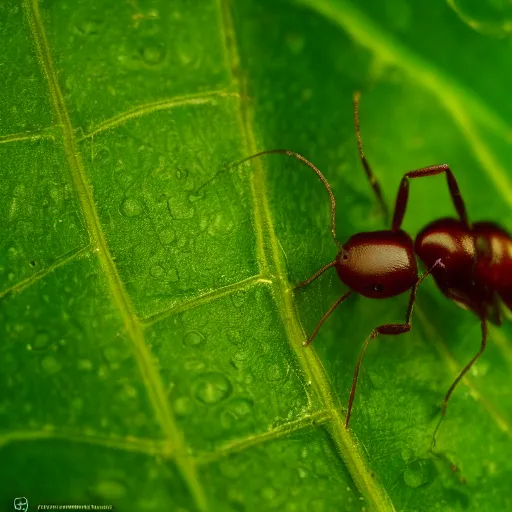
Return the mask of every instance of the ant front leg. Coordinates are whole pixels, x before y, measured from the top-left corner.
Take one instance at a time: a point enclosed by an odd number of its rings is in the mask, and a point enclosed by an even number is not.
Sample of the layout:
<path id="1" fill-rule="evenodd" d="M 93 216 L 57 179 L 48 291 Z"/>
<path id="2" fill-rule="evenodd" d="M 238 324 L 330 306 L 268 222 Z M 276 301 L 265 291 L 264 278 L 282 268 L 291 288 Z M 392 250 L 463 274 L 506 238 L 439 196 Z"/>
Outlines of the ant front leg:
<path id="1" fill-rule="evenodd" d="M 401 324 L 386 324 L 376 327 L 365 341 L 361 349 L 355 369 L 353 379 L 347 410 L 347 414 L 344 428 L 348 428 L 352 410 L 359 373 L 363 358 L 369 343 L 379 335 L 399 335 L 410 331 L 412 325 L 411 321 L 414 304 L 416 299 L 417 291 L 423 279 L 429 275 L 436 266 L 444 266 L 439 258 L 431 268 L 419 277 L 412 289 L 407 310 L 405 323 Z"/>
<path id="2" fill-rule="evenodd" d="M 465 205 L 463 200 L 456 180 L 449 166 L 445 164 L 441 164 L 423 168 L 406 173 L 401 180 L 396 200 L 394 213 L 392 223 L 392 231 L 399 231 L 405 214 L 409 193 L 409 179 L 417 178 L 436 175 L 442 173 L 446 173 L 447 182 L 451 197 L 460 219 L 466 227 L 469 227 Z"/>
<path id="3" fill-rule="evenodd" d="M 336 264 L 336 260 L 334 260 L 323 267 L 319 270 L 312 276 L 304 281 L 303 281 L 299 283 L 295 286 L 295 290 L 306 286 L 315 280 L 327 270 L 332 267 Z"/>
<path id="4" fill-rule="evenodd" d="M 485 349 L 487 342 L 488 331 L 487 324 L 485 317 L 481 318 L 481 324 L 482 336 L 481 345 L 479 351 L 475 355 L 463 369 L 455 380 L 450 387 L 444 398 L 441 410 L 441 416 L 434 432 L 432 440 L 432 447 L 435 447 L 436 441 L 435 441 L 437 433 L 442 421 L 446 414 L 447 404 L 455 388 L 464 376 L 483 353 Z"/>

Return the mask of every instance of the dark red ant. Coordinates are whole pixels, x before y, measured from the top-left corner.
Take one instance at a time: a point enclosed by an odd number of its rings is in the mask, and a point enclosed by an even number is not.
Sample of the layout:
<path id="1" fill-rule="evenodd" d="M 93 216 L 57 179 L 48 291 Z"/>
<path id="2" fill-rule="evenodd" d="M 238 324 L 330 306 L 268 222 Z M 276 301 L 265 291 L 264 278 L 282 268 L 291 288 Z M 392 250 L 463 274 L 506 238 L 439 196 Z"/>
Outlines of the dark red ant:
<path id="1" fill-rule="evenodd" d="M 369 343 L 379 335 L 399 335 L 411 330 L 411 318 L 418 288 L 423 279 L 431 272 L 441 292 L 464 308 L 472 311 L 480 318 L 482 335 L 480 349 L 462 370 L 450 387 L 443 401 L 440 419 L 434 433 L 433 441 L 446 410 L 447 404 L 456 386 L 484 351 L 487 339 L 487 320 L 499 326 L 501 322 L 500 298 L 512 311 L 512 237 L 504 230 L 492 222 L 478 222 L 469 224 L 465 207 L 457 182 L 449 166 L 445 164 L 435 165 L 407 172 L 400 183 L 390 230 L 358 233 L 354 235 L 343 245 L 337 240 L 335 226 L 335 198 L 328 182 L 319 169 L 300 154 L 287 150 L 271 150 L 260 152 L 242 160 L 238 164 L 262 155 L 280 153 L 296 158 L 311 168 L 323 183 L 329 195 L 331 204 L 331 234 L 339 250 L 335 259 L 320 269 L 311 277 L 295 286 L 300 288 L 310 284 L 331 267 L 335 268 L 340 280 L 351 289 L 340 297 L 323 316 L 304 345 L 311 344 L 322 325 L 336 308 L 354 292 L 369 298 L 382 299 L 392 297 L 411 290 L 405 322 L 400 324 L 386 324 L 375 327 L 362 346 L 355 369 L 348 405 L 345 427 L 349 425 L 360 366 Z M 443 218 L 429 224 L 417 236 L 415 242 L 401 227 L 407 206 L 410 179 L 432 176 L 445 172 L 449 191 L 459 219 Z M 355 128 L 361 162 L 382 210 L 387 218 L 387 209 L 379 186 L 364 154 L 359 126 L 359 92 L 354 97 Z M 415 254 L 422 260 L 428 270 L 419 277 Z"/>

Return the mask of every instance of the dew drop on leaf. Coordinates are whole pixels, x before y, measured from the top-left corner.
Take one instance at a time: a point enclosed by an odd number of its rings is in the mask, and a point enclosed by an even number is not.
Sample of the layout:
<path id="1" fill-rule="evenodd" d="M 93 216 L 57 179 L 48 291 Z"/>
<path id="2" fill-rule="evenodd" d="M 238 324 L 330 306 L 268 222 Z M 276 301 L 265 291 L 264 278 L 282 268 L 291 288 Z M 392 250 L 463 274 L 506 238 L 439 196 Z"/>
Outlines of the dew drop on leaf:
<path id="1" fill-rule="evenodd" d="M 230 381 L 223 375 L 217 372 L 210 372 L 202 375 L 198 380 L 195 396 L 200 401 L 206 404 L 211 405 L 215 404 L 227 398 L 231 394 L 232 388 Z"/>
<path id="2" fill-rule="evenodd" d="M 238 291 L 231 295 L 231 301 L 235 307 L 239 308 L 243 306 L 246 301 L 247 297 L 246 291 Z"/>
<path id="3" fill-rule="evenodd" d="M 244 398 L 235 398 L 226 405 L 221 415 L 221 424 L 224 429 L 229 430 L 236 428 L 242 428 L 249 425 L 253 421 L 254 407 L 253 402 Z"/>
<path id="4" fill-rule="evenodd" d="M 305 479 L 308 475 L 308 471 L 307 469 L 303 467 L 299 467 L 298 470 L 298 474 L 301 479 Z"/>
<path id="5" fill-rule="evenodd" d="M 36 334 L 36 335 L 32 344 L 32 349 L 35 350 L 44 350 L 48 348 L 50 341 L 50 334 L 45 331 L 41 331 Z"/>
<path id="6" fill-rule="evenodd" d="M 287 373 L 285 369 L 282 365 L 275 363 L 271 363 L 266 366 L 266 374 L 268 381 L 274 382 L 283 380 L 286 376 Z"/>
<path id="7" fill-rule="evenodd" d="M 184 365 L 185 370 L 194 372 L 198 372 L 204 369 L 205 365 L 204 362 L 197 360 L 193 359 L 185 362 Z"/>
<path id="8" fill-rule="evenodd" d="M 122 215 L 126 217 L 137 217 L 142 213 L 143 209 L 142 205 L 138 199 L 131 197 L 133 198 L 126 198 L 122 203 L 120 209 Z"/>
<path id="9" fill-rule="evenodd" d="M 77 366 L 79 370 L 84 371 L 91 371 L 93 367 L 93 365 L 91 361 L 86 359 L 79 359 L 77 362 Z"/>
<path id="10" fill-rule="evenodd" d="M 179 397 L 174 401 L 173 408 L 174 411 L 177 416 L 186 416 L 192 412 L 192 403 L 189 397 Z"/>
<path id="11" fill-rule="evenodd" d="M 50 375 L 52 375 L 58 373 L 62 368 L 61 364 L 59 362 L 55 357 L 51 356 L 45 356 L 41 361 L 41 367 L 44 372 Z"/>
<path id="12" fill-rule="evenodd" d="M 409 463 L 403 474 L 403 478 L 406 485 L 412 488 L 416 488 L 429 482 L 435 470 L 432 461 L 428 459 L 418 459 Z"/>
<path id="13" fill-rule="evenodd" d="M 261 493 L 263 498 L 268 501 L 271 501 L 275 499 L 277 495 L 277 493 L 275 489 L 270 487 L 266 487 L 262 489 Z"/>
<path id="14" fill-rule="evenodd" d="M 160 64 L 164 60 L 165 56 L 165 48 L 161 45 L 151 45 L 145 47 L 141 52 L 144 62 L 148 65 L 152 66 Z"/>
<path id="15" fill-rule="evenodd" d="M 150 276 L 156 279 L 160 279 L 164 277 L 165 273 L 165 272 L 164 268 L 160 265 L 152 265 L 149 271 Z"/>
<path id="16" fill-rule="evenodd" d="M 113 363 L 119 361 L 121 358 L 121 353 L 119 349 L 117 347 L 113 346 L 108 346 L 104 349 L 103 353 L 105 357 L 105 358 L 109 363 Z"/>
<path id="17" fill-rule="evenodd" d="M 192 347 L 198 347 L 204 345 L 206 341 L 205 336 L 200 333 L 196 331 L 189 331 L 184 335 L 183 342 L 185 346 Z"/>
<path id="18" fill-rule="evenodd" d="M 169 245 L 170 244 L 176 240 L 176 232 L 171 228 L 166 228 L 162 230 L 161 230 L 158 235 L 160 242 L 165 245 Z"/>
<path id="19" fill-rule="evenodd" d="M 247 367 L 247 363 L 250 354 L 248 350 L 241 349 L 234 353 L 231 359 L 231 363 L 234 368 L 238 370 L 241 370 Z"/>

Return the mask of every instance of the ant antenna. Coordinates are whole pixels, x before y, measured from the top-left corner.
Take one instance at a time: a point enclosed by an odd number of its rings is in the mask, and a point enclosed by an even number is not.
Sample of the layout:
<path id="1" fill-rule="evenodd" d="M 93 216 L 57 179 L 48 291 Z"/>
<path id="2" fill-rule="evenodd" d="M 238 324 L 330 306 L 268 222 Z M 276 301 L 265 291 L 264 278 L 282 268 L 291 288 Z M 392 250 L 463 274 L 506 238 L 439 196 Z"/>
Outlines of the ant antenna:
<path id="1" fill-rule="evenodd" d="M 360 132 L 359 107 L 360 99 L 361 95 L 360 91 L 356 91 L 353 96 L 354 108 L 354 116 L 356 136 L 361 160 L 364 169 L 371 186 L 376 196 L 385 218 L 386 225 L 388 222 L 389 214 L 387 206 L 383 198 L 380 186 L 375 177 L 365 156 L 363 148 L 362 139 Z"/>
<path id="2" fill-rule="evenodd" d="M 335 215 L 336 207 L 335 198 L 331 188 L 327 180 L 319 169 L 302 155 L 292 151 L 284 149 L 277 149 L 275 150 L 270 150 L 262 151 L 241 160 L 232 165 L 235 166 L 254 158 L 268 154 L 284 154 L 297 159 L 305 164 L 313 170 L 321 180 L 329 195 L 331 206 L 331 231 L 333 239 L 342 254 L 344 251 L 342 245 L 337 239 L 335 225 Z"/>

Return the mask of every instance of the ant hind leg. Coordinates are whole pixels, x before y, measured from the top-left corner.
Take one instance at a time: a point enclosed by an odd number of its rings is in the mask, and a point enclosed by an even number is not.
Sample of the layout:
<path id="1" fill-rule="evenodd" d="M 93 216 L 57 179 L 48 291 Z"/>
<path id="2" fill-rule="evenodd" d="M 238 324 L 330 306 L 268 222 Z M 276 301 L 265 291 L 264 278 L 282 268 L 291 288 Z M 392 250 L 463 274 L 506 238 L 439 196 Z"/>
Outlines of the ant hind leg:
<path id="1" fill-rule="evenodd" d="M 446 414 L 446 410 L 448 402 L 455 388 L 469 370 L 482 354 L 486 347 L 488 332 L 487 323 L 484 316 L 481 320 L 481 325 L 482 337 L 480 349 L 463 369 L 452 384 L 449 389 L 444 398 L 441 410 L 441 416 L 433 434 L 432 441 L 432 448 L 434 448 L 436 443 L 436 436 L 443 419 Z"/>

